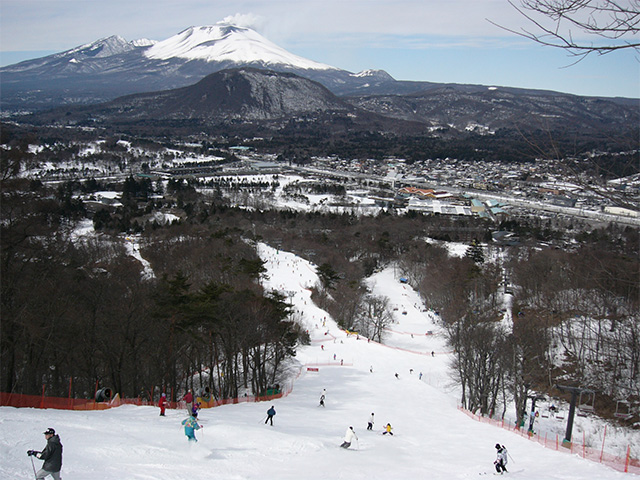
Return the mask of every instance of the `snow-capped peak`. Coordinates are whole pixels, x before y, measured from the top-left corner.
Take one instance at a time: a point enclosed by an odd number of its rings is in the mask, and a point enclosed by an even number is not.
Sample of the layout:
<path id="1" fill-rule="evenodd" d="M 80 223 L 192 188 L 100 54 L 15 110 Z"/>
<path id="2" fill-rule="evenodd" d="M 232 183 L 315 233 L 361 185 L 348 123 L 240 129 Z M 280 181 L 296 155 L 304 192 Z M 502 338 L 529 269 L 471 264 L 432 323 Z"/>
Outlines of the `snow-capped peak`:
<path id="1" fill-rule="evenodd" d="M 237 26 L 229 23 L 220 22 L 214 25 L 207 26 L 191 27 L 168 39 L 157 43 L 148 49 L 145 54 L 148 58 L 165 60 L 176 57 L 191 60 L 203 60 L 209 62 L 218 62 L 229 61 L 239 63 L 261 63 L 265 65 L 285 65 L 298 68 L 320 70 L 335 70 L 335 67 L 316 62 L 294 55 L 271 42 L 250 28 Z"/>
<path id="2" fill-rule="evenodd" d="M 383 70 L 377 69 L 367 69 L 355 74 L 350 75 L 358 78 L 373 78 L 377 80 L 395 80 L 390 74 Z"/>
<path id="3" fill-rule="evenodd" d="M 91 43 L 83 45 L 61 53 L 60 56 L 77 55 L 82 55 L 95 58 L 106 57 L 132 50 L 136 46 L 117 35 L 103 38 Z"/>
<path id="4" fill-rule="evenodd" d="M 140 39 L 134 40 L 130 42 L 132 46 L 139 47 L 146 47 L 154 45 L 159 42 L 155 40 L 151 40 L 146 38 L 144 38 Z"/>

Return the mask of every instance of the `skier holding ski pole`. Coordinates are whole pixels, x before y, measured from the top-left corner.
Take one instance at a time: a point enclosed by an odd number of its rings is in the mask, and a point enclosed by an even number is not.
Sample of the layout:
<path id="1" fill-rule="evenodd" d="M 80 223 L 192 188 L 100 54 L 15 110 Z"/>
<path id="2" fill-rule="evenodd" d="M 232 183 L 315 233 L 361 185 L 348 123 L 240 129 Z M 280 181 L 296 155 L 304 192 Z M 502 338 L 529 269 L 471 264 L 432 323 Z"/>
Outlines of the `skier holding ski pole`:
<path id="1" fill-rule="evenodd" d="M 41 469 L 36 473 L 34 467 L 34 473 L 36 480 L 42 480 L 50 474 L 54 480 L 60 480 L 60 473 L 62 465 L 62 453 L 63 447 L 58 436 L 53 428 L 50 428 L 43 432 L 47 441 L 47 444 L 43 451 L 39 452 L 34 450 L 28 450 L 27 455 L 31 457 L 35 456 L 39 459 L 44 460 L 44 463 Z M 33 465 L 33 458 L 32 460 L 32 467 Z"/>
<path id="2" fill-rule="evenodd" d="M 339 446 L 346 449 L 349 448 L 353 440 L 354 439 L 358 440 L 354 430 L 352 426 L 350 426 L 346 431 L 343 443 Z"/>
<path id="3" fill-rule="evenodd" d="M 270 406 L 272 407 L 267 411 L 267 418 L 264 423 L 266 424 L 270 421 L 270 425 L 273 426 L 273 416 L 277 415 L 276 414 L 276 410 L 275 412 L 274 406 Z"/>
<path id="4" fill-rule="evenodd" d="M 507 457 L 508 453 L 506 448 L 504 446 L 497 443 L 495 447 L 497 451 L 497 457 L 494 463 L 496 470 L 498 474 L 502 474 L 507 471 L 506 467 L 507 461 Z"/>

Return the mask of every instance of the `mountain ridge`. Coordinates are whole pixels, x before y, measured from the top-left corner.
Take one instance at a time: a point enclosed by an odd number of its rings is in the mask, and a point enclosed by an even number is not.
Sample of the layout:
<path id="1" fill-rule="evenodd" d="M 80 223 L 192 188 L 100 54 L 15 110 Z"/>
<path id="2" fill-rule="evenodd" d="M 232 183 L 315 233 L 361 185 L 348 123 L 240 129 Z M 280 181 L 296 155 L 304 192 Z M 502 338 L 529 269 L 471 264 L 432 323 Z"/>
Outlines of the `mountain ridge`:
<path id="1" fill-rule="evenodd" d="M 251 67 L 294 73 L 322 84 L 338 96 L 387 95 L 408 95 L 445 86 L 462 91 L 486 90 L 487 86 L 397 80 L 383 70 L 366 70 L 354 73 L 297 56 L 286 51 L 251 29 L 223 22 L 212 25 L 188 28 L 160 42 L 144 39 L 128 41 L 116 35 L 104 38 L 62 52 L 0 68 L 0 78 L 2 110 L 6 112 L 41 110 L 63 105 L 100 103 L 131 94 L 173 89 L 194 84 L 209 74 L 230 68 Z M 529 93 L 533 90 L 513 87 L 498 87 L 516 93 Z M 608 99 L 620 103 L 634 102 L 634 99 Z M 548 95 L 568 95 L 557 92 L 544 91 Z"/>

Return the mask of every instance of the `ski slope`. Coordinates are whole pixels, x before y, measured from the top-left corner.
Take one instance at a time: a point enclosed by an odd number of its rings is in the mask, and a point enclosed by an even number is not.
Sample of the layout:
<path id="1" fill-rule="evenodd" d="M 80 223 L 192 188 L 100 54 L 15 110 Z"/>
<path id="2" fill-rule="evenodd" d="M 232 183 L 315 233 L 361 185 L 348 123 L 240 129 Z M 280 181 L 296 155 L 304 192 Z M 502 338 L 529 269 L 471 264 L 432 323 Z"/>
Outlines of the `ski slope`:
<path id="1" fill-rule="evenodd" d="M 291 372 L 301 371 L 289 396 L 270 402 L 229 405 L 200 411 L 201 430 L 196 433 L 199 443 L 188 444 L 180 423 L 186 416 L 184 411 L 169 410 L 164 418 L 155 407 L 124 406 L 104 411 L 76 411 L 0 408 L 0 479 L 34 479 L 28 449 L 41 449 L 46 445 L 42 432 L 50 426 L 56 429 L 64 446 L 62 478 L 72 480 L 111 478 L 120 480 L 301 479 L 469 479 L 492 474 L 496 443 L 504 444 L 509 450 L 508 476 L 519 479 L 568 480 L 638 478 L 574 456 L 548 449 L 515 434 L 471 419 L 456 409 L 457 396 L 449 386 L 447 347 L 432 314 L 425 310 L 416 292 L 397 281 L 392 268 L 370 278 L 372 292 L 386 295 L 399 310 L 394 311 L 395 321 L 383 345 L 342 332 L 328 316 L 310 301 L 310 288 L 318 281 L 311 264 L 295 256 L 260 244 L 259 249 L 269 274 L 264 287 L 284 292 L 295 306 L 297 319 L 305 325 L 313 339 L 310 346 L 300 347 Z M 338 448 L 349 425 L 353 426 L 359 439 L 347 450 Z M 273 426 L 264 425 L 266 411 L 272 404 L 277 411 Z M 365 430 L 371 412 L 376 419 L 373 431 Z M 392 424 L 394 436 L 381 435 L 386 423 Z M 326 392 L 325 408 L 318 405 L 323 388 Z M 35 460 L 37 469 L 43 462 Z"/>

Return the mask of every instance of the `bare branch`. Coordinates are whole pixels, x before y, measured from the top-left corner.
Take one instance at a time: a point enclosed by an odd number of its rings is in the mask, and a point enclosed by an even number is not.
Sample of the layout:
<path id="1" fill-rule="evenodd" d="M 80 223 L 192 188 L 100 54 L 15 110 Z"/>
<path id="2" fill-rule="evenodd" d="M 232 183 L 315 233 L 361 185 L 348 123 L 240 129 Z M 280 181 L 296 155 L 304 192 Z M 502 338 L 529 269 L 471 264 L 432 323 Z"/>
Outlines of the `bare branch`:
<path id="1" fill-rule="evenodd" d="M 500 25 L 488 19 L 488 21 L 502 29 L 531 40 L 539 44 L 564 49 L 573 56 L 584 57 L 592 53 L 603 55 L 615 51 L 633 49 L 640 55 L 640 43 L 637 39 L 640 23 L 640 0 L 621 1 L 609 0 L 519 0 L 518 4 L 513 0 L 508 0 L 509 4 L 533 26 L 531 30 L 524 28 L 517 30 Z M 596 43 L 577 39 L 585 35 L 597 37 L 600 41 Z"/>

